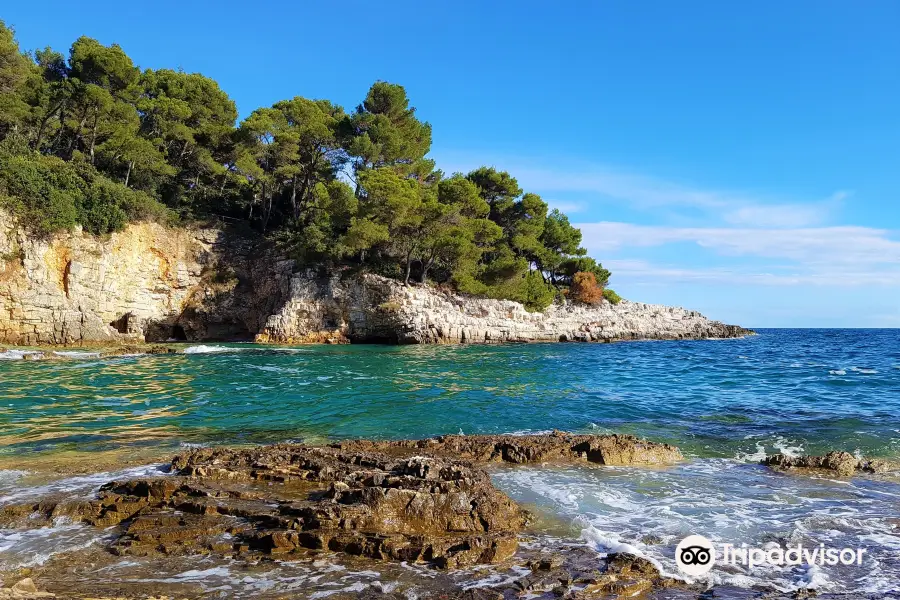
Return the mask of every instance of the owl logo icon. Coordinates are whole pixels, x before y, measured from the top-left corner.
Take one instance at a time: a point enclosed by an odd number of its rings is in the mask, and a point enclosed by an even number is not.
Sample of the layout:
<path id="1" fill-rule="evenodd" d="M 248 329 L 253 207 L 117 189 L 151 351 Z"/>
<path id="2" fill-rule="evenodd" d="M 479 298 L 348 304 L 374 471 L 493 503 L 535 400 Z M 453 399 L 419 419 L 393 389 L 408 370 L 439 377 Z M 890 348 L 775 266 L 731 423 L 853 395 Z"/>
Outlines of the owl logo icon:
<path id="1" fill-rule="evenodd" d="M 699 535 L 691 535 L 680 541 L 676 548 L 675 557 L 678 568 L 687 575 L 694 577 L 704 575 L 712 569 L 716 558 L 714 546 L 707 538 Z"/>

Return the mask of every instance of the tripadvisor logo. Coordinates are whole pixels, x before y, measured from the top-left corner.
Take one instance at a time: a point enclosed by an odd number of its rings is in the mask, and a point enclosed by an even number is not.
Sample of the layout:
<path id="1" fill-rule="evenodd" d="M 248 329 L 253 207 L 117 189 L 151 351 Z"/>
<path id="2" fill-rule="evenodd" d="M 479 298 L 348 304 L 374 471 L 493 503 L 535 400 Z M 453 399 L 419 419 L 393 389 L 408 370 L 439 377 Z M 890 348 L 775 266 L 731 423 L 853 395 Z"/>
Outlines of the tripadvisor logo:
<path id="1" fill-rule="evenodd" d="M 702 576 L 709 572 L 719 557 L 722 564 L 746 566 L 751 569 L 761 565 L 779 566 L 804 564 L 808 565 L 833 566 L 839 564 L 861 566 L 866 549 L 837 548 L 828 548 L 823 544 L 812 547 L 805 547 L 801 544 L 784 548 L 774 545 L 765 549 L 748 547 L 745 543 L 738 547 L 729 543 L 721 543 L 721 552 L 717 554 L 715 547 L 711 541 L 701 535 L 691 535 L 680 541 L 676 548 L 675 558 L 678 568 L 685 574 L 692 577 Z"/>
<path id="2" fill-rule="evenodd" d="M 690 576 L 700 576 L 709 572 L 715 563 L 716 555 L 714 545 L 706 538 L 699 535 L 690 535 L 682 540 L 676 547 L 675 557 L 677 566 L 681 571 Z"/>

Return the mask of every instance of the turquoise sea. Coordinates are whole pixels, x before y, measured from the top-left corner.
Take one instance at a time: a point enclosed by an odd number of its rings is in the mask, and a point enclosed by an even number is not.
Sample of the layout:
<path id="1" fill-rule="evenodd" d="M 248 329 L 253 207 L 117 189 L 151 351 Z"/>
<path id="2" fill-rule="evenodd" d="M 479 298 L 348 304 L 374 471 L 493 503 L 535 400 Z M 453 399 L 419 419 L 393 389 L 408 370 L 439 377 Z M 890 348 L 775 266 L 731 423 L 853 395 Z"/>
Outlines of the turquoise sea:
<path id="1" fill-rule="evenodd" d="M 650 558 L 674 574 L 673 543 L 692 532 L 717 540 L 760 544 L 789 541 L 867 548 L 864 566 L 714 570 L 714 584 L 737 589 L 794 590 L 810 586 L 822 592 L 885 595 L 900 588 L 900 484 L 890 477 L 822 478 L 774 473 L 756 463 L 768 453 L 818 454 L 835 449 L 886 458 L 900 458 L 900 330 L 760 330 L 759 335 L 735 340 L 481 346 L 309 346 L 290 348 L 247 344 L 187 345 L 184 354 L 102 358 L 90 352 L 67 352 L 57 360 L 27 361 L 19 351 L 0 352 L 0 485 L 0 505 L 35 492 L 16 483 L 48 457 L 68 452 L 100 454 L 112 450 L 175 452 L 187 445 L 263 443 L 290 440 L 316 443 L 339 438 L 416 438 L 448 433 L 523 433 L 560 429 L 579 432 L 625 432 L 679 445 L 690 460 L 673 469 L 587 468 L 522 468 L 497 470 L 495 483 L 516 499 L 572 523 L 572 538 L 602 551 L 625 548 Z M 45 559 L 54 552 L 53 542 L 32 543 L 0 530 L 0 563 L 19 564 Z M 100 483 L 85 475 L 69 483 L 81 492 Z"/>

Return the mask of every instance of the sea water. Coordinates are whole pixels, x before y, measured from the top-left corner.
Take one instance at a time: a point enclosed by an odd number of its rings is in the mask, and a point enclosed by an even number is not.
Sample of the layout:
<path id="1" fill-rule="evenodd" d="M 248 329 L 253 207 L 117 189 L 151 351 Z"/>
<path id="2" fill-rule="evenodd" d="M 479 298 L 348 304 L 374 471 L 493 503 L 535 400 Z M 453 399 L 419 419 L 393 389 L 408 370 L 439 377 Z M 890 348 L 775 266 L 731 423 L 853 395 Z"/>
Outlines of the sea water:
<path id="1" fill-rule="evenodd" d="M 630 433 L 678 445 L 689 460 L 668 469 L 528 466 L 494 471 L 494 483 L 517 500 L 571 524 L 571 539 L 605 552 L 625 550 L 648 557 L 667 573 L 678 576 L 673 554 L 675 543 L 688 534 L 702 534 L 718 542 L 867 548 L 863 566 L 716 568 L 708 580 L 720 586 L 788 591 L 811 587 L 821 592 L 884 594 L 897 589 L 900 571 L 900 484 L 888 477 L 836 478 L 776 473 L 757 464 L 770 453 L 819 454 L 835 449 L 872 457 L 897 458 L 900 453 L 900 330 L 763 330 L 756 336 L 730 340 L 480 346 L 310 346 L 291 348 L 245 344 L 187 345 L 184 354 L 103 358 L 93 353 L 70 353 L 51 360 L 25 360 L 23 351 L 2 352 L 0 363 L 0 458 L 8 469 L 0 471 L 0 505 L 42 493 L 41 486 L 70 487 L 74 495 L 89 494 L 110 477 L 108 473 L 82 475 L 33 486 L 22 483 L 46 458 L 73 452 L 89 455 L 114 450 L 176 452 L 185 446 L 300 441 L 316 443 L 343 438 L 414 438 L 451 433 L 525 433 L 551 430 Z M 29 564 L 53 554 L 54 531 L 39 539 L 13 539 L 22 532 L 0 532 L 0 563 Z M 68 529 L 76 526 L 61 522 L 57 537 L 70 545 L 89 543 Z"/>

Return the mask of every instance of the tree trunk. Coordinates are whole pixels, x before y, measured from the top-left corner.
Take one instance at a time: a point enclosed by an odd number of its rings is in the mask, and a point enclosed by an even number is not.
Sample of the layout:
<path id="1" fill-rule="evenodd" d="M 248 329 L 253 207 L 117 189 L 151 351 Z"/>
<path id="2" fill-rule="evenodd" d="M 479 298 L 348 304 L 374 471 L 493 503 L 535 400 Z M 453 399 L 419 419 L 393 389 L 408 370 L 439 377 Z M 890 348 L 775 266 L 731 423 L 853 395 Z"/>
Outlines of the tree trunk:
<path id="1" fill-rule="evenodd" d="M 41 121 L 37 135 L 37 136 L 34 142 L 33 150 L 40 152 L 40 144 L 48 124 L 50 120 L 58 110 L 62 109 L 64 103 L 60 101 L 56 106 L 49 110 L 45 116 Z"/>
<path id="2" fill-rule="evenodd" d="M 99 117 L 99 110 L 95 116 L 92 128 L 90 148 L 89 152 L 90 156 L 90 162 L 93 166 L 95 158 L 95 146 L 97 134 L 96 134 L 98 125 Z"/>
<path id="3" fill-rule="evenodd" d="M 130 176 L 131 173 L 134 165 L 134 161 L 132 160 L 133 161 L 129 161 L 126 176 L 124 182 L 125 187 L 128 187 Z"/>
<path id="4" fill-rule="evenodd" d="M 67 158 L 71 159 L 75 149 L 78 143 L 81 139 L 83 130 L 88 117 L 87 109 L 85 109 L 77 130 L 75 134 L 70 141 L 68 150 L 67 151 Z"/>
<path id="5" fill-rule="evenodd" d="M 292 178 L 292 184 L 291 201 L 294 219 L 297 220 L 299 217 L 299 209 L 297 201 L 297 177 L 295 174 Z"/>
<path id="6" fill-rule="evenodd" d="M 404 281 L 404 285 L 408 286 L 410 277 L 412 260 L 409 255 L 406 260 L 405 274 Z"/>
<path id="7" fill-rule="evenodd" d="M 422 284 L 426 283 L 427 274 L 430 269 L 433 265 L 435 261 L 435 256 L 433 255 L 426 261 L 422 262 L 422 270 L 421 278 L 420 280 Z"/>

